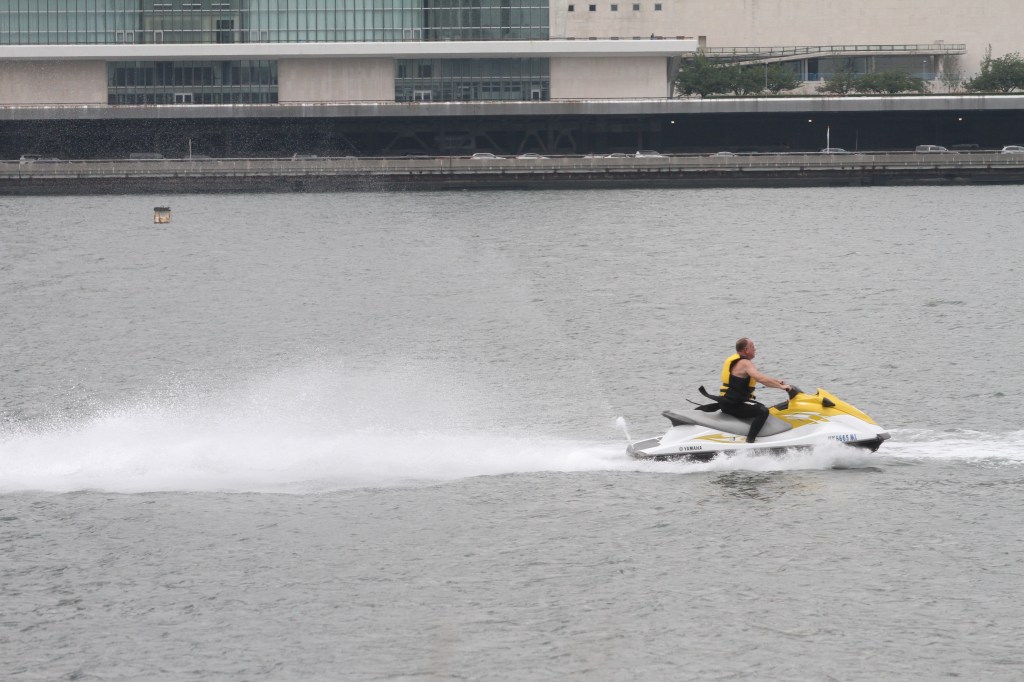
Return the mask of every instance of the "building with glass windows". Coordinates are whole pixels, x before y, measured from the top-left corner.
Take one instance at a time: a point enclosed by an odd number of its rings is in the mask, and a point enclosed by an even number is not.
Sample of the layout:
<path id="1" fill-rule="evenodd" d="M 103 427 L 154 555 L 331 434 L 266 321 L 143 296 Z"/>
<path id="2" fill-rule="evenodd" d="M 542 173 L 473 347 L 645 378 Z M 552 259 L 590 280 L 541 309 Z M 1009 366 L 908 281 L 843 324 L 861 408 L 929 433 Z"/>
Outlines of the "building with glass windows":
<path id="1" fill-rule="evenodd" d="M 688 103 L 673 98 L 672 86 L 680 58 L 699 49 L 717 58 L 746 63 L 786 63 L 806 81 L 805 92 L 839 69 L 857 73 L 892 68 L 922 76 L 937 92 L 955 92 L 956 79 L 973 77 L 989 48 L 994 56 L 1024 51 L 1015 24 L 1017 0 L 567 0 L 0 0 L 0 157 L 27 153 L 98 158 L 153 151 L 180 156 L 186 148 L 224 156 L 302 152 L 324 154 L 459 153 L 472 150 L 560 153 L 643 149 L 796 148 L 807 144 L 800 129 L 818 104 L 714 101 Z M 878 127 L 878 146 L 902 145 L 891 119 Z M 908 114 L 905 130 L 938 130 L 933 118 Z M 885 105 L 861 104 L 883 115 Z"/>
<path id="2" fill-rule="evenodd" d="M 0 104 L 94 104 L 123 105 L 192 104 L 273 104 L 286 102 L 419 101 L 541 101 L 578 98 L 665 97 L 671 95 L 671 60 L 697 46 L 693 40 L 551 40 L 549 0 L 42 0 L 5 0 L 0 9 Z"/>

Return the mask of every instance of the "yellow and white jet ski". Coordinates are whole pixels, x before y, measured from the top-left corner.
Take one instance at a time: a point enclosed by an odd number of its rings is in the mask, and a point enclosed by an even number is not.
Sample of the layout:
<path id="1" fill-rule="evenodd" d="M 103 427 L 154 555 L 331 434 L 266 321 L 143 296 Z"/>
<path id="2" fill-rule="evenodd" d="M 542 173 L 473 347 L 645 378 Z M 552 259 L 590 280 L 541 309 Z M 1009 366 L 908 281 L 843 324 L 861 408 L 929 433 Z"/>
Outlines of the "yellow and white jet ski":
<path id="1" fill-rule="evenodd" d="M 672 424 L 664 435 L 631 443 L 626 452 L 636 459 L 708 461 L 718 455 L 754 452 L 782 452 L 792 449 L 804 449 L 831 442 L 835 442 L 876 451 L 890 435 L 861 410 L 820 388 L 813 394 L 805 393 L 794 387 L 788 393 L 790 399 L 769 408 L 769 417 L 753 444 L 745 442 L 751 421 L 716 412 L 705 411 L 710 405 L 683 411 L 666 411 L 662 413 Z"/>

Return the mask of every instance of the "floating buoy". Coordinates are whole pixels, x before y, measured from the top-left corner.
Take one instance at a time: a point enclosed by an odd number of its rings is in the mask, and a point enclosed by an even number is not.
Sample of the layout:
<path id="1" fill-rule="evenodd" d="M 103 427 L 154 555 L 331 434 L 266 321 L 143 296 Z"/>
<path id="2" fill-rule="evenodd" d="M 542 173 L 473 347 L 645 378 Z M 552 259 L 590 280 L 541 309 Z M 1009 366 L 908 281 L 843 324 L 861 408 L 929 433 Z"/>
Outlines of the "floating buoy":
<path id="1" fill-rule="evenodd" d="M 171 211 L 170 207 L 163 206 L 154 207 L 154 223 L 159 224 L 171 222 Z"/>

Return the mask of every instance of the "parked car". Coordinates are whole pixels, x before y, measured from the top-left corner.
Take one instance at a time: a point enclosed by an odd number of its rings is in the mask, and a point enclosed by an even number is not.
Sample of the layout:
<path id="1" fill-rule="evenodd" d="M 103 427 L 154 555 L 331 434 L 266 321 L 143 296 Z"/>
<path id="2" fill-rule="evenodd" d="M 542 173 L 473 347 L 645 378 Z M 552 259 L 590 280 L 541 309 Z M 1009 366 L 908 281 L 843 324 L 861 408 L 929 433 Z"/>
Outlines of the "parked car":
<path id="1" fill-rule="evenodd" d="M 918 145 L 914 151 L 918 153 L 957 153 L 946 148 L 946 147 L 938 145 Z"/>
<path id="2" fill-rule="evenodd" d="M 537 153 L 525 153 L 516 157 L 517 159 L 526 160 L 534 160 L 547 159 L 548 157 L 541 155 Z"/>
<path id="3" fill-rule="evenodd" d="M 608 159 L 617 158 L 629 158 L 629 155 L 624 153 L 610 153 L 612 154 L 608 154 L 605 158 L 610 158 Z"/>
<path id="4" fill-rule="evenodd" d="M 819 153 L 826 154 L 847 154 L 851 153 L 842 148 L 829 147 L 821 149 Z"/>
<path id="5" fill-rule="evenodd" d="M 638 150 L 635 154 L 635 158 L 664 158 L 664 155 L 654 150 Z"/>
<path id="6" fill-rule="evenodd" d="M 708 156 L 715 157 L 734 157 L 738 155 L 733 152 L 729 151 L 719 151 Z"/>
<path id="7" fill-rule="evenodd" d="M 19 160 L 19 164 L 46 163 L 58 163 L 62 162 L 61 159 L 53 157 L 43 157 L 33 154 L 28 154 L 20 156 Z"/>
<path id="8" fill-rule="evenodd" d="M 1024 146 L 1020 145 L 1009 145 L 1003 147 L 999 153 L 1007 154 L 1024 153 Z"/>
<path id="9" fill-rule="evenodd" d="M 290 158 L 294 161 L 303 160 L 315 160 L 319 158 L 318 155 L 312 154 L 304 154 L 296 153 Z"/>
<path id="10" fill-rule="evenodd" d="M 473 160 L 496 160 L 503 159 L 506 157 L 499 156 L 489 152 L 478 152 L 473 154 L 470 158 Z"/>

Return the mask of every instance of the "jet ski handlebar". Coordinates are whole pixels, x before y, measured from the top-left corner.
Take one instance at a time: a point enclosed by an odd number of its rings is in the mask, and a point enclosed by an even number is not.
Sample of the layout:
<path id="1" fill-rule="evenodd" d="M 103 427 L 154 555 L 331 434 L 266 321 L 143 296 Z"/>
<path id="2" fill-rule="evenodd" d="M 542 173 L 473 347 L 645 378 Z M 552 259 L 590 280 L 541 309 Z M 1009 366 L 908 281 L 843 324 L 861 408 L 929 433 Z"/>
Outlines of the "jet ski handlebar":
<path id="1" fill-rule="evenodd" d="M 795 386 L 791 385 L 789 389 L 786 391 L 790 399 L 794 399 L 798 394 L 802 393 L 801 389 Z"/>

